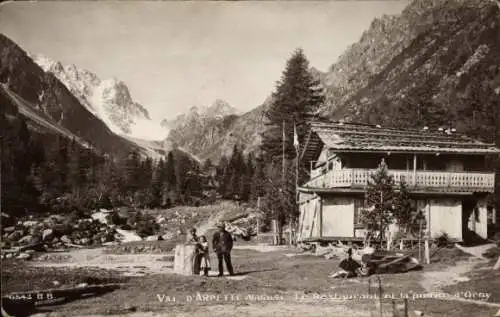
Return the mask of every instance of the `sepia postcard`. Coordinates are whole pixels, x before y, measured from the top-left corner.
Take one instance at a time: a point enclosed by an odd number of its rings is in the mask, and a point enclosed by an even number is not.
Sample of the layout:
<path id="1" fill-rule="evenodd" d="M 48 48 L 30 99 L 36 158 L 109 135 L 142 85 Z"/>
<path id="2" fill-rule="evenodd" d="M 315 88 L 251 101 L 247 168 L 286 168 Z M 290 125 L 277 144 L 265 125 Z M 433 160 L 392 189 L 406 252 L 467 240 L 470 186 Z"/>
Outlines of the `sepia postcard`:
<path id="1" fill-rule="evenodd" d="M 500 0 L 267 1 L 102 1 L 5 1 L 0 3 L 0 86 L 1 316 L 63 317 L 272 316 L 401 317 L 491 317 L 500 315 Z"/>

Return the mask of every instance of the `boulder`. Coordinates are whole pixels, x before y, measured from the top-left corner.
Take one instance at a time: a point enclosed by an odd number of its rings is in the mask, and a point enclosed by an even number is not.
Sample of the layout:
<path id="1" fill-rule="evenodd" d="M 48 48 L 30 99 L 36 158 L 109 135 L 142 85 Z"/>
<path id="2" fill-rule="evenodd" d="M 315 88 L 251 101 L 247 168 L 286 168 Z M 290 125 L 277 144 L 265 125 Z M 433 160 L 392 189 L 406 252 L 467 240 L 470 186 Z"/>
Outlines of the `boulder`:
<path id="1" fill-rule="evenodd" d="M 145 241 L 158 241 L 159 236 L 157 235 L 151 235 L 153 236 L 149 236 L 145 238 Z"/>
<path id="2" fill-rule="evenodd" d="M 4 232 L 9 233 L 14 232 L 15 228 L 14 226 L 9 226 L 11 227 L 7 227 L 3 229 Z"/>
<path id="3" fill-rule="evenodd" d="M 45 241 L 52 240 L 50 239 L 54 238 L 54 230 L 52 229 L 44 229 L 42 233 L 42 240 Z"/>
<path id="4" fill-rule="evenodd" d="M 31 254 L 29 253 L 23 252 L 21 253 L 15 258 L 20 259 L 29 259 L 31 258 Z"/>
<path id="5" fill-rule="evenodd" d="M 26 227 L 32 227 L 37 225 L 39 223 L 36 221 L 31 220 L 23 222 L 23 226 Z"/>
<path id="6" fill-rule="evenodd" d="M 28 244 L 32 243 L 33 237 L 32 235 L 27 235 L 25 236 L 20 239 L 19 239 L 18 243 L 21 244 Z"/>
<path id="7" fill-rule="evenodd" d="M 60 223 L 65 221 L 67 217 L 60 215 L 52 215 L 48 218 L 51 219 L 52 219 L 57 222 Z"/>
<path id="8" fill-rule="evenodd" d="M 80 244 L 84 245 L 88 245 L 90 243 L 90 239 L 88 238 L 83 238 L 80 240 Z"/>
<path id="9" fill-rule="evenodd" d="M 17 241 L 22 238 L 23 234 L 21 231 L 14 231 L 9 234 L 8 239 L 10 241 Z"/>

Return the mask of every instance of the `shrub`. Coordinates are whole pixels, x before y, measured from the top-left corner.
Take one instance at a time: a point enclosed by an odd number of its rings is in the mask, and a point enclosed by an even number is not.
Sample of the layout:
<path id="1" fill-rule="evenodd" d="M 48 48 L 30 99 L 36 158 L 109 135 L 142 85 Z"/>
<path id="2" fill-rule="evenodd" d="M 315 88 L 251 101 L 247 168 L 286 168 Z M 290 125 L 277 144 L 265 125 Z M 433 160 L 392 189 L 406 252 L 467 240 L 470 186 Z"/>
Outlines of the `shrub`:
<path id="1" fill-rule="evenodd" d="M 116 211 L 112 211 L 107 217 L 108 222 L 109 222 L 115 225 L 120 226 L 127 224 L 127 220 L 126 218 L 122 218 Z"/>

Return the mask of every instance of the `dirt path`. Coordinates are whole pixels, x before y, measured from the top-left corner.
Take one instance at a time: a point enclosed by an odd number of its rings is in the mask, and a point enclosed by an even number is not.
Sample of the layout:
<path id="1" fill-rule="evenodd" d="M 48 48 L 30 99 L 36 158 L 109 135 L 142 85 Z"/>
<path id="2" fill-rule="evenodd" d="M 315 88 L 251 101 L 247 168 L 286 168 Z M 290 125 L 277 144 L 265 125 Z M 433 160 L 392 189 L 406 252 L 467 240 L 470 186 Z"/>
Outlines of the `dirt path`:
<path id="1" fill-rule="evenodd" d="M 367 317 L 371 316 L 370 311 L 355 311 L 341 304 L 329 305 L 323 305 L 303 303 L 289 303 L 280 302 L 263 304 L 262 303 L 230 305 L 212 305 L 200 307 L 185 308 L 181 310 L 174 308 L 168 311 L 154 312 L 140 312 L 124 315 L 130 317 L 185 317 L 189 316 L 206 317 L 211 317 L 215 316 L 222 317 L 232 317 L 236 316 L 255 317 L 300 317 L 304 316 L 319 317 L 327 316 L 330 317 Z M 109 315 L 88 315 L 84 317 L 108 317 Z M 55 314 L 54 317 L 59 317 Z M 79 317 L 85 316 L 75 316 Z"/>
<path id="2" fill-rule="evenodd" d="M 498 246 L 494 243 L 489 243 L 491 244 L 486 244 L 477 246 L 469 247 L 465 247 L 458 244 L 455 245 L 455 247 L 461 250 L 466 253 L 470 254 L 476 257 L 483 260 L 487 260 L 483 255 L 485 252 L 492 248 Z"/>
<path id="3" fill-rule="evenodd" d="M 54 253 L 48 254 L 32 262 L 33 266 L 44 267 L 97 267 L 112 270 L 116 270 L 126 276 L 142 276 L 148 274 L 172 272 L 173 261 L 164 261 L 166 254 L 133 254 L 117 255 L 104 253 L 104 248 L 97 249 L 83 249 L 66 252 Z"/>
<path id="4" fill-rule="evenodd" d="M 457 262 L 455 266 L 450 266 L 445 269 L 437 271 L 424 271 L 422 275 L 422 279 L 420 282 L 421 286 L 428 292 L 440 291 L 442 287 L 455 284 L 461 282 L 470 280 L 464 275 L 471 271 L 477 265 L 485 262 L 484 260 L 476 258 L 471 258 L 467 261 L 461 261 Z"/>
<path id="5" fill-rule="evenodd" d="M 466 247 L 456 244 L 456 248 L 460 249 L 460 250 L 473 256 L 466 261 L 460 261 L 456 263 L 456 265 L 446 268 L 446 270 L 434 271 L 426 271 L 424 272 L 420 283 L 425 290 L 430 292 L 435 291 L 439 291 L 444 286 L 452 285 L 461 282 L 465 282 L 469 280 L 465 275 L 473 270 L 479 264 L 487 263 L 489 261 L 482 255 L 491 248 L 497 246 L 494 244 L 488 244 L 471 247 Z"/>

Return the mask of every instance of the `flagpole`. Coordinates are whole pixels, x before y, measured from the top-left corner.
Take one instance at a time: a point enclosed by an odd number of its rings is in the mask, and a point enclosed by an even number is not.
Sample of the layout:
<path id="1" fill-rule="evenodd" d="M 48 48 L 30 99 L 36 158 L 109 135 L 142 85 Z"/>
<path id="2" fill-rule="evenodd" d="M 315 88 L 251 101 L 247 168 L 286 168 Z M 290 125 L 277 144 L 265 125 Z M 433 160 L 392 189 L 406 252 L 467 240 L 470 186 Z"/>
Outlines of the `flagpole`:
<path id="1" fill-rule="evenodd" d="M 299 169 L 298 165 L 299 161 L 299 148 L 298 137 L 295 121 L 294 124 L 294 145 L 296 153 L 296 160 L 295 164 L 296 174 L 295 180 L 296 194 L 296 204 L 298 201 L 298 183 Z"/>
<path id="2" fill-rule="evenodd" d="M 282 150 L 282 177 L 283 181 L 282 188 L 284 187 L 285 177 L 285 144 L 286 140 L 285 131 L 285 120 L 283 120 L 282 130 L 283 130 Z"/>
<path id="3" fill-rule="evenodd" d="M 282 157 L 283 155 L 283 160 L 281 164 L 282 165 L 281 176 L 281 199 L 284 199 L 285 195 L 285 143 L 286 139 L 285 132 L 285 120 L 283 120 L 283 150 Z M 278 237 L 278 245 L 281 245 L 281 234 L 279 234 Z M 279 223 L 280 228 L 281 230 L 281 223 Z M 283 232 L 280 230 L 279 233 Z M 283 208 L 283 206 L 280 207 Z"/>
<path id="4" fill-rule="evenodd" d="M 296 208 L 298 208 L 299 214 L 300 216 L 299 196 L 298 188 L 299 170 L 299 146 L 298 135 L 295 121 L 294 123 L 294 145 L 296 153 L 296 162 L 295 166 L 296 172 L 295 183 L 296 191 L 295 198 Z"/>

